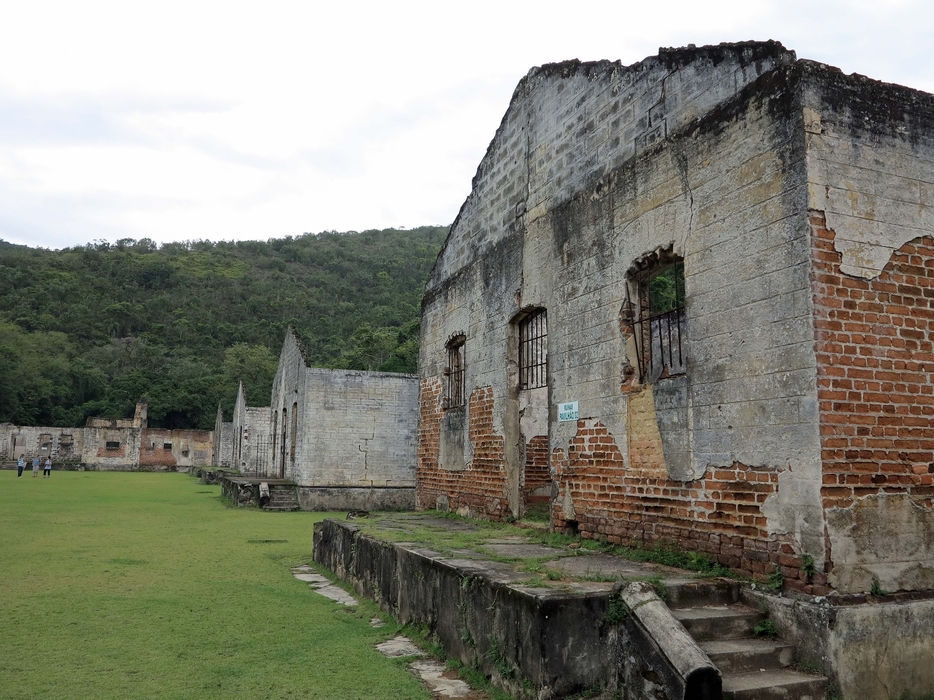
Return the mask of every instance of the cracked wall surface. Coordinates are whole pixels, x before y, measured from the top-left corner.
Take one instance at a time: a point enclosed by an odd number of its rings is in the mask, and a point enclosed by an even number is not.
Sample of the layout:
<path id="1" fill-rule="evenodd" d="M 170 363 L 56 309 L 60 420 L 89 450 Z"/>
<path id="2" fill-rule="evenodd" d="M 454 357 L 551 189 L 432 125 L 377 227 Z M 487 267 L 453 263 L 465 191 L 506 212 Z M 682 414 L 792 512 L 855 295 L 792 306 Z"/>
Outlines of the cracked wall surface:
<path id="1" fill-rule="evenodd" d="M 551 454 L 554 523 L 572 523 L 587 535 L 649 542 L 670 537 L 759 574 L 779 565 L 793 579 L 805 550 L 823 562 L 823 524 L 820 514 L 820 471 L 806 217 L 801 205 L 806 186 L 802 133 L 789 71 L 795 56 L 774 43 L 669 51 L 635 65 L 564 63 L 532 70 L 518 88 L 429 280 L 424 299 L 420 367 L 424 393 L 439 383 L 445 364 L 444 343 L 453 332 L 464 331 L 467 388 L 489 387 L 493 404 L 491 435 L 503 436 L 502 473 L 477 475 L 491 502 L 517 516 L 523 505 L 516 493 L 528 454 L 537 454 L 546 432 Z M 687 295 L 687 374 L 642 387 L 634 377 L 632 342 L 619 312 L 632 300 L 627 275 L 635 263 L 661 248 L 684 260 Z M 528 407 L 516 385 L 515 317 L 528 308 L 547 308 L 549 370 L 547 430 L 531 429 Z M 441 443 L 419 452 L 419 507 L 433 507 L 439 498 L 453 509 L 477 499 L 472 463 L 447 465 L 446 430 L 428 431 L 429 420 L 446 421 L 442 408 L 426 409 L 423 392 L 422 437 Z M 584 424 L 602 426 L 606 448 L 575 453 L 579 421 L 557 421 L 556 404 L 577 400 Z M 692 525 L 713 497 L 700 494 L 719 467 L 735 471 L 731 486 L 712 490 L 725 505 L 706 525 L 703 544 L 691 536 Z M 729 537 L 751 542 L 745 558 Z"/>
<path id="2" fill-rule="evenodd" d="M 779 569 L 788 586 L 807 593 L 864 591 L 875 575 L 897 589 L 931 586 L 928 532 L 934 441 L 929 432 L 931 290 L 929 286 L 934 108 L 931 97 L 796 58 L 775 43 L 668 50 L 635 65 L 568 62 L 535 69 L 519 84 L 432 273 L 423 302 L 420 372 L 423 396 L 418 479 L 419 507 L 465 507 L 499 517 L 522 515 L 520 490 L 528 455 L 540 455 L 546 437 L 550 455 L 553 524 L 617 542 L 670 540 L 757 575 Z M 672 258 L 684 260 L 684 374 L 641 383 L 631 322 L 640 286 L 632 271 Z M 536 307 L 548 310 L 547 430 L 538 427 L 517 385 L 516 318 Z M 469 405 L 457 426 L 440 402 L 446 340 L 463 332 L 467 390 L 489 392 L 491 411 L 480 443 L 463 438 L 475 430 Z M 920 546 L 879 549 L 871 525 Z M 493 451 L 482 475 L 458 442 Z M 898 377 L 855 376 L 869 364 L 885 361 Z M 862 389 L 852 398 L 843 383 L 876 379 L 890 389 Z M 579 420 L 559 421 L 557 405 L 577 401 Z M 910 357 L 892 355 L 891 337 L 907 342 Z"/>

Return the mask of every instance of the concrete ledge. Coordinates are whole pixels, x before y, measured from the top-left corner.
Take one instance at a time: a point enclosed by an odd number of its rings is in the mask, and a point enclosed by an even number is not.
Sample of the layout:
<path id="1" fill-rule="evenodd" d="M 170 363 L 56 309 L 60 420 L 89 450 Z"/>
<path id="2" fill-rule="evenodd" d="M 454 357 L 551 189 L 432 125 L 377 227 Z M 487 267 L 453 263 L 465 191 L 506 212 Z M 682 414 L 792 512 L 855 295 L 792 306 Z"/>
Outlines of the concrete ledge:
<path id="1" fill-rule="evenodd" d="M 310 486 L 297 486 L 297 496 L 301 509 L 307 511 L 377 510 L 382 511 L 415 510 L 415 487 L 365 487 L 343 486 L 314 487 Z"/>
<path id="2" fill-rule="evenodd" d="M 450 657 L 480 670 L 497 685 L 516 697 L 543 700 L 565 697 L 597 687 L 616 689 L 617 664 L 617 622 L 608 616 L 611 592 L 577 593 L 521 586 L 522 574 L 515 573 L 509 565 L 497 562 L 450 558 L 412 546 L 393 545 L 362 534 L 356 525 L 327 519 L 314 525 L 314 560 L 353 585 L 359 594 L 368 596 L 403 623 L 425 624 Z"/>
<path id="3" fill-rule="evenodd" d="M 620 596 L 629 613 L 625 626 L 634 646 L 639 648 L 642 661 L 650 665 L 665 688 L 667 698 L 682 700 L 709 700 L 720 699 L 722 692 L 721 676 L 715 665 L 655 592 L 651 584 L 644 582 L 634 582 L 621 591 Z M 645 669 L 640 669 L 641 675 L 645 675 Z"/>
<path id="4" fill-rule="evenodd" d="M 856 604 L 839 604 L 833 597 L 817 598 L 790 597 L 759 591 L 742 589 L 743 602 L 766 611 L 783 638 L 795 645 L 797 660 L 819 670 L 828 677 L 840 696 L 847 699 L 882 700 L 904 696 L 919 697 L 934 691 L 934 666 L 931 662 L 934 645 L 934 599 L 910 600 L 887 600 L 883 598 Z"/>

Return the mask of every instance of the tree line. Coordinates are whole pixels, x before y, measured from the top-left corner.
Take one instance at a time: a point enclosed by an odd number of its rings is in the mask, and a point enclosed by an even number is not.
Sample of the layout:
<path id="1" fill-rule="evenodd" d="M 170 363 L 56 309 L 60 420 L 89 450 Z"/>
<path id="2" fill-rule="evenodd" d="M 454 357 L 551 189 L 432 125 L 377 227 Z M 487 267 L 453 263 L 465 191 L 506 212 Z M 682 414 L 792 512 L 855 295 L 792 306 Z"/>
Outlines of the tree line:
<path id="1" fill-rule="evenodd" d="M 287 326 L 295 327 L 313 365 L 321 367 L 402 372 L 417 371 L 420 299 L 428 276 L 448 229 L 428 226 L 407 230 L 390 229 L 340 233 L 332 231 L 264 241 L 155 243 L 149 239 L 100 242 L 55 251 L 0 242 L 0 421 L 24 425 L 81 426 L 89 416 L 129 417 L 137 399 L 147 399 L 152 427 L 213 429 L 218 402 L 231 413 L 238 383 L 242 378 L 251 405 L 266 405 Z"/>

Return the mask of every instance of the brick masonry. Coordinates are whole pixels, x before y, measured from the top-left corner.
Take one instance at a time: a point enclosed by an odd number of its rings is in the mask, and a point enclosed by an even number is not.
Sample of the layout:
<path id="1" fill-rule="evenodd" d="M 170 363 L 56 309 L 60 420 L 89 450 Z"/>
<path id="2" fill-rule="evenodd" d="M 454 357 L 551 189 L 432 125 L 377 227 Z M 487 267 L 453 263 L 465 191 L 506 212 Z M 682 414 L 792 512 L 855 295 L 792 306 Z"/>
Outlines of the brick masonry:
<path id="1" fill-rule="evenodd" d="M 465 514 L 503 519 L 510 511 L 505 491 L 504 450 L 503 438 L 493 427 L 493 392 L 489 387 L 476 389 L 471 392 L 468 403 L 469 419 L 469 440 L 473 450 L 473 458 L 464 470 L 446 470 L 438 466 L 442 415 L 442 382 L 438 377 L 421 382 L 420 410 L 421 414 L 418 445 L 417 492 L 417 508 L 455 510 Z"/>
<path id="2" fill-rule="evenodd" d="M 879 276 L 866 280 L 841 273 L 842 256 L 835 248 L 835 232 L 828 229 L 822 211 L 810 214 L 814 259 L 815 319 L 823 474 L 821 494 L 823 505 L 830 515 L 827 569 L 833 571 L 835 551 L 878 545 L 858 558 L 870 566 L 850 567 L 841 556 L 840 566 L 852 576 L 875 578 L 884 587 L 892 585 L 891 569 L 900 570 L 932 546 L 924 531 L 931 529 L 930 519 L 918 517 L 931 512 L 934 478 L 934 385 L 930 382 L 934 366 L 934 306 L 934 239 L 928 236 L 916 238 L 897 249 Z M 894 515 L 887 520 L 898 527 L 902 537 L 894 537 L 885 545 L 880 541 L 862 542 L 837 530 L 837 526 L 864 528 L 882 525 L 886 520 L 878 516 L 882 505 Z M 918 585 L 934 587 L 932 575 L 909 564 Z"/>

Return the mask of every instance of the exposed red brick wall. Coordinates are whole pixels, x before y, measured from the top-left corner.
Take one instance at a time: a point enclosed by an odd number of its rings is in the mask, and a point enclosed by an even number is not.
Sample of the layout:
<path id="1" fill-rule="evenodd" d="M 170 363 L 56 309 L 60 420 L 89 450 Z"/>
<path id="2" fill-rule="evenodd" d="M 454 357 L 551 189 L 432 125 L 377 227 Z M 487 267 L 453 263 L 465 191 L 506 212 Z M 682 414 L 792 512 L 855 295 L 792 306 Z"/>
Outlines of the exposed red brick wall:
<path id="1" fill-rule="evenodd" d="M 99 446 L 97 454 L 98 457 L 109 458 L 126 458 L 126 447 L 124 443 L 122 443 L 118 449 L 107 449 L 106 446 Z"/>
<path id="2" fill-rule="evenodd" d="M 650 477 L 638 470 L 627 472 L 623 456 L 615 439 L 601 422 L 580 420 L 566 455 L 560 448 L 552 452 L 559 483 L 559 494 L 554 504 L 553 519 L 556 528 L 569 526 L 564 513 L 565 493 L 570 494 L 581 535 L 623 545 L 650 547 L 657 543 L 673 543 L 687 550 L 702 553 L 725 565 L 749 574 L 763 577 L 779 567 L 791 587 L 826 593 L 824 576 L 817 574 L 809 584 L 800 569 L 802 563 L 790 539 L 769 535 L 761 506 L 777 490 L 779 470 L 734 463 L 730 468 L 712 468 L 704 479 L 682 482 L 660 477 Z"/>
<path id="3" fill-rule="evenodd" d="M 473 459 L 464 470 L 446 470 L 439 467 L 438 460 L 443 412 L 441 405 L 442 395 L 442 382 L 439 377 L 421 380 L 420 421 L 416 476 L 417 486 L 416 495 L 418 509 L 434 509 L 438 495 L 447 495 L 452 510 L 467 506 L 472 512 L 496 519 L 504 518 L 510 513 L 505 487 L 504 438 L 493 431 L 493 416 L 494 402 L 492 389 L 488 387 L 474 389 L 469 397 L 468 410 L 469 419 L 468 436 L 473 449 Z"/>
<path id="4" fill-rule="evenodd" d="M 140 451 L 140 466 L 173 466 L 177 465 L 177 461 L 171 450 L 164 450 L 161 446 L 151 450 L 144 446 Z"/>
<path id="5" fill-rule="evenodd" d="M 931 508 L 934 477 L 934 386 L 929 378 L 934 370 L 934 239 L 920 236 L 898 249 L 877 279 L 866 280 L 848 276 L 840 272 L 841 255 L 834 248 L 835 232 L 827 228 L 823 212 L 812 211 L 810 217 L 813 266 L 812 278 L 815 321 L 815 341 L 823 473 L 822 500 L 825 508 L 848 507 L 861 497 L 878 493 L 907 494 Z M 828 569 L 833 564 L 828 540 Z"/>
<path id="6" fill-rule="evenodd" d="M 547 435 L 538 435 L 527 442 L 523 490 L 527 502 L 529 502 L 531 492 L 551 484 L 551 476 L 549 466 L 549 439 Z"/>

